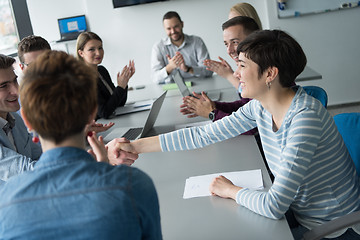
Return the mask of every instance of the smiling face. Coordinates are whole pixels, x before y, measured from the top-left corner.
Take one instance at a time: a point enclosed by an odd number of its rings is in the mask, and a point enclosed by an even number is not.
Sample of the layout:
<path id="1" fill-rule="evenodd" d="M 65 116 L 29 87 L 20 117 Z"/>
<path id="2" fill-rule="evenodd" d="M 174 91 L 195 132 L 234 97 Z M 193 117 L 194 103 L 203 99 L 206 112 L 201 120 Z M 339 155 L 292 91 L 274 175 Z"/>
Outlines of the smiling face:
<path id="1" fill-rule="evenodd" d="M 7 114 L 10 112 L 15 112 L 19 110 L 20 106 L 18 100 L 18 88 L 19 86 L 17 80 L 17 76 L 15 75 L 13 67 L 11 67 L 4 69 L 0 69 L 0 117 L 6 119 Z"/>
<path id="2" fill-rule="evenodd" d="M 265 73 L 265 71 L 263 75 L 259 76 L 259 67 L 256 63 L 249 59 L 245 57 L 244 53 L 240 53 L 238 63 L 238 67 L 234 73 L 234 76 L 238 78 L 240 82 L 240 86 L 242 90 L 241 95 L 245 98 L 252 98 L 259 99 L 259 97 L 263 92 L 267 90 Z"/>
<path id="3" fill-rule="evenodd" d="M 166 18 L 163 22 L 164 28 L 166 33 L 170 38 L 173 43 L 180 42 L 182 42 L 184 35 L 182 30 L 183 28 L 183 22 L 181 22 L 178 18 L 174 17 L 173 18 L 167 19 Z"/>
<path id="4" fill-rule="evenodd" d="M 244 32 L 244 27 L 241 25 L 235 25 L 224 29 L 223 34 L 224 43 L 227 49 L 227 52 L 232 59 L 236 62 L 238 61 L 237 47 L 247 36 Z"/>
<path id="5" fill-rule="evenodd" d="M 92 39 L 93 40 L 89 40 L 85 45 L 83 50 L 78 50 L 79 54 L 83 59 L 86 64 L 91 65 L 97 65 L 101 63 L 103 59 L 104 54 L 104 50 L 102 44 L 102 42 L 98 40 Z"/>

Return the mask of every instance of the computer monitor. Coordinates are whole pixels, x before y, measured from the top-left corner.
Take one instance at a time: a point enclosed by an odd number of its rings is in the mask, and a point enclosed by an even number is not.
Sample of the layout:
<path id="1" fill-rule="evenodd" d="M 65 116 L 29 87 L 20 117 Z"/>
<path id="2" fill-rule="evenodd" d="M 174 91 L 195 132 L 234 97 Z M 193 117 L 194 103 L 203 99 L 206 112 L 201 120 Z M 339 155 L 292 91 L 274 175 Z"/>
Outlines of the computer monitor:
<path id="1" fill-rule="evenodd" d="M 164 1 L 168 1 L 166 0 L 113 0 L 113 4 L 114 8 L 124 7 L 136 5 L 145 4 L 150 3 Z"/>
<path id="2" fill-rule="evenodd" d="M 79 15 L 81 16 L 76 16 L 58 19 L 59 31 L 60 31 L 61 41 L 73 40 L 77 38 L 80 33 L 88 30 L 87 27 L 85 15 Z"/>

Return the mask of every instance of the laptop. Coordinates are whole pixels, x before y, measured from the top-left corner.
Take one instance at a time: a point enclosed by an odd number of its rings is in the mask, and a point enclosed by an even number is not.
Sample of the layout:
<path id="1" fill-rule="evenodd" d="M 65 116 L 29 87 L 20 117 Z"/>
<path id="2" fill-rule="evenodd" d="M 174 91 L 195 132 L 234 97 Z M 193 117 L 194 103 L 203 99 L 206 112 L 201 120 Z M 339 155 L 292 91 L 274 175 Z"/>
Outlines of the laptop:
<path id="1" fill-rule="evenodd" d="M 137 102 L 127 103 L 125 106 L 119 107 L 115 109 L 114 114 L 116 116 L 118 116 L 135 112 L 150 110 L 153 103 L 153 99 L 149 100 L 139 101 Z"/>
<path id="2" fill-rule="evenodd" d="M 161 96 L 154 101 L 150 110 L 149 114 L 143 127 L 134 128 L 130 128 L 122 137 L 124 137 L 129 140 L 133 140 L 144 137 L 153 127 L 155 122 L 157 118 L 164 100 L 167 92 L 166 90 Z"/>
<path id="3" fill-rule="evenodd" d="M 79 34 L 88 30 L 86 22 L 85 15 L 79 15 L 81 16 L 76 16 L 58 19 L 58 23 L 60 34 L 61 39 L 56 42 L 59 42 L 73 40 L 77 39 L 77 38 Z"/>
<path id="4" fill-rule="evenodd" d="M 187 96 L 191 96 L 195 97 L 193 95 L 188 88 L 185 83 L 183 78 L 179 72 L 177 72 L 173 77 L 174 82 L 176 83 L 183 97 Z M 208 92 L 206 93 L 209 98 L 213 101 L 218 101 L 220 98 L 220 93 L 219 91 L 215 91 L 213 92 Z"/>

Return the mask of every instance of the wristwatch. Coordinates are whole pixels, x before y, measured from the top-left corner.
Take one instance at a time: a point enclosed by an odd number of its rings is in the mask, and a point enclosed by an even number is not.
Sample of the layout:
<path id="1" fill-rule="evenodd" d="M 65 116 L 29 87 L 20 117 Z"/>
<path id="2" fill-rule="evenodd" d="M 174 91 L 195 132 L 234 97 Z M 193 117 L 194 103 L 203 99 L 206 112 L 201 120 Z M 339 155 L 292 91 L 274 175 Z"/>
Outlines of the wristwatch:
<path id="1" fill-rule="evenodd" d="M 209 118 L 212 122 L 215 118 L 215 112 L 213 111 L 212 110 L 209 114 Z"/>

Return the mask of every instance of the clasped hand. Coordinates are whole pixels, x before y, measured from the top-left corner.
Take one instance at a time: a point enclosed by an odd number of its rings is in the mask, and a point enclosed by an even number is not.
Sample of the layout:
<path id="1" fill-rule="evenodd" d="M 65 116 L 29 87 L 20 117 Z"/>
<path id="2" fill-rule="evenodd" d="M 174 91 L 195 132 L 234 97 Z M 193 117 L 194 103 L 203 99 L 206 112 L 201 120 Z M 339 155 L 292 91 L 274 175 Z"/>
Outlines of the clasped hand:
<path id="1" fill-rule="evenodd" d="M 176 68 L 182 69 L 181 70 L 186 72 L 188 69 L 188 68 L 185 64 L 184 58 L 180 52 L 176 52 L 174 56 L 171 58 L 168 54 L 167 56 L 171 70 L 170 72 Z"/>
<path id="2" fill-rule="evenodd" d="M 187 96 L 183 98 L 183 103 L 180 107 L 180 111 L 183 115 L 187 115 L 188 118 L 192 118 L 194 117 L 201 116 L 205 118 L 208 118 L 210 112 L 214 110 L 215 108 L 215 103 L 210 99 L 209 99 L 207 95 L 203 92 L 200 94 L 193 92 L 194 97 L 190 96 Z"/>

